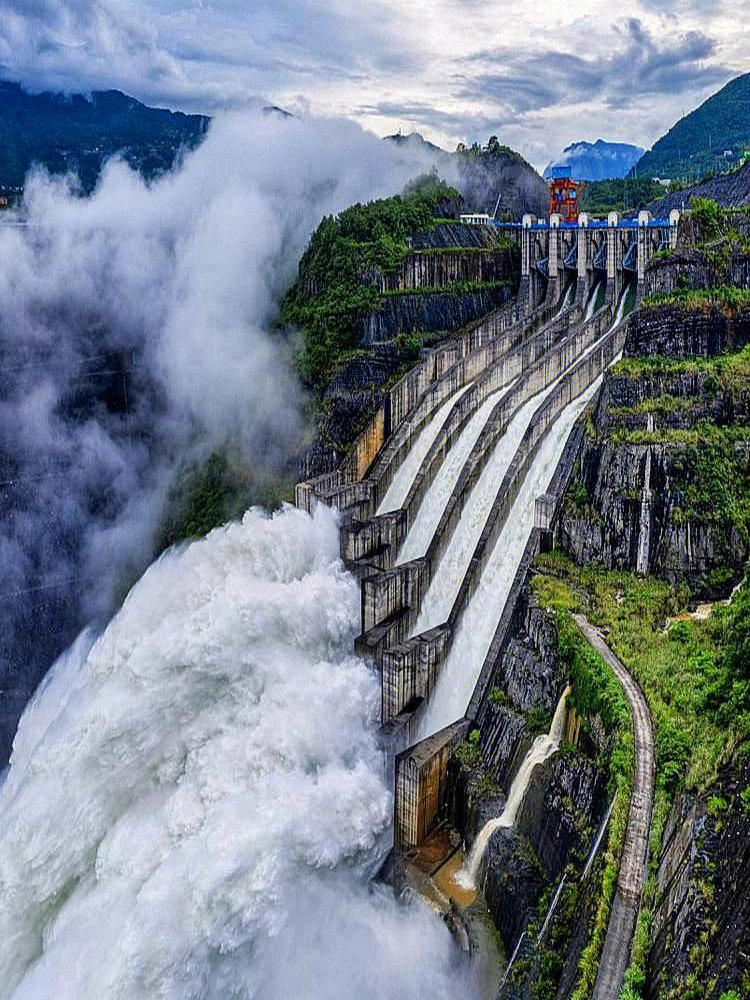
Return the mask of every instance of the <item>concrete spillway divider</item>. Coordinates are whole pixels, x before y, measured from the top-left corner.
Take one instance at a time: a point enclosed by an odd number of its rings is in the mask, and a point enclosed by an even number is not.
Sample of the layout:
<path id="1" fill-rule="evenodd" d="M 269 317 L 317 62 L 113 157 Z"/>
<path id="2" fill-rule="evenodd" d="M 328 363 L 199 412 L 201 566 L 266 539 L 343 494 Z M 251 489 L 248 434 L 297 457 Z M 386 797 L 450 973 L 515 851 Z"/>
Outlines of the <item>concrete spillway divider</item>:
<path id="1" fill-rule="evenodd" d="M 381 507 L 395 477 L 423 432 L 446 401 L 480 376 L 503 355 L 517 349 L 533 329 L 548 318 L 545 312 L 526 313 L 517 302 L 497 310 L 468 328 L 445 345 L 426 351 L 422 367 L 430 366 L 431 379 L 419 397 L 417 391 L 425 380 L 409 387 L 412 391 L 399 393 L 398 405 L 391 404 L 386 423 L 391 430 L 390 436 L 372 462 L 368 476 L 374 485 L 371 514 Z M 402 381 L 408 380 L 409 374 Z"/>
<path id="2" fill-rule="evenodd" d="M 395 761 L 395 787 L 394 842 L 397 849 L 404 850 L 419 844 L 434 825 L 445 806 L 448 789 L 448 765 L 451 753 L 458 743 L 465 739 L 470 727 L 469 719 L 461 719 L 397 755 Z"/>
<path id="3" fill-rule="evenodd" d="M 521 556 L 533 529 L 535 498 L 540 493 L 549 492 L 548 483 L 554 476 L 559 450 L 563 449 L 574 420 L 595 388 L 604 369 L 619 350 L 622 331 L 612 326 L 593 351 L 588 349 L 545 402 L 543 420 L 533 428 L 524 448 L 520 449 L 508 474 L 515 477 L 517 488 L 507 492 L 516 494 L 510 509 L 501 510 L 486 529 L 458 596 L 449 622 L 453 637 L 438 683 L 429 703 L 422 711 L 420 733 L 424 735 L 440 726 L 446 715 L 467 710 L 475 683 L 493 646 L 493 637 L 513 584 L 513 565 Z M 549 435 L 545 434 L 546 427 L 553 427 Z"/>
<path id="4" fill-rule="evenodd" d="M 610 329 L 603 339 L 597 336 L 602 326 L 610 321 L 603 314 L 590 325 L 588 340 L 593 338 L 594 350 L 583 339 L 578 345 L 579 360 L 574 363 L 546 396 L 535 413 L 496 493 L 491 512 L 477 543 L 473 555 L 456 594 L 448 619 L 454 638 L 461 625 L 462 617 L 480 583 L 483 571 L 495 547 L 548 429 L 556 421 L 559 414 L 592 383 L 611 359 L 620 342 L 618 336 Z"/>
<path id="5" fill-rule="evenodd" d="M 382 649 L 378 658 L 381 684 L 381 724 L 386 723 L 406 710 L 413 714 L 418 705 L 427 698 L 434 685 L 439 667 L 450 639 L 450 629 L 447 624 L 424 632 L 419 636 Z"/>
<path id="6" fill-rule="evenodd" d="M 444 438 L 436 441 L 422 468 L 406 501 L 408 530 L 397 561 L 402 562 L 428 553 L 428 548 L 436 537 L 441 538 L 445 511 L 451 510 L 455 496 L 463 496 L 468 476 L 478 475 L 489 449 L 505 430 L 516 408 L 551 381 L 551 373 L 558 374 L 554 361 L 550 364 L 550 357 L 569 329 L 570 315 L 548 324 L 526 343 L 521 353 L 506 360 L 513 368 L 508 372 L 490 372 L 481 385 L 476 385 L 476 394 L 467 393 L 462 401 L 467 413 L 473 414 L 471 421 L 463 420 L 455 428 L 447 423 Z M 506 386 L 506 394 L 498 396 L 496 406 L 482 419 L 477 409 L 482 397 L 487 403 L 487 393 L 494 385 Z M 563 359 L 558 365 L 566 366 L 578 342 L 571 341 L 564 349 Z M 453 470 L 443 466 L 449 455 L 458 457 Z M 449 500 L 444 498 L 447 488 L 442 483 L 443 478 L 452 489 Z M 472 422 L 478 420 L 473 442 L 470 433 Z M 464 441 L 469 442 L 463 454 L 459 452 Z"/>
<path id="7" fill-rule="evenodd" d="M 548 378 L 552 370 L 542 357 L 525 375 L 491 394 L 486 394 L 505 376 L 495 370 L 458 397 L 439 429 L 408 494 L 405 507 L 399 512 L 381 515 L 365 522 L 349 522 L 342 527 L 342 551 L 346 560 L 364 559 L 378 564 L 383 569 L 383 579 L 371 578 L 363 583 L 362 602 L 363 629 L 371 629 L 399 613 L 413 625 L 426 587 L 455 525 L 461 516 L 463 505 L 499 439 L 503 436 L 518 405 L 527 402 L 539 379 Z M 396 566 L 391 565 L 392 554 L 399 540 L 405 537 Z M 579 342 L 573 338 L 561 356 L 560 366 L 565 364 L 569 353 Z M 417 556 L 404 560 L 404 553 L 410 546 L 416 550 Z M 431 540 L 425 547 L 418 542 L 420 532 Z M 419 552 L 423 547 L 428 551 L 423 565 Z M 410 516 L 415 509 L 414 520 L 407 532 Z M 382 649 L 381 632 L 375 648 Z M 419 589 L 415 591 L 414 582 L 418 576 Z M 477 410 L 477 403 L 483 396 L 485 400 Z"/>
<path id="8" fill-rule="evenodd" d="M 418 435 L 405 456 L 398 466 L 387 490 L 376 511 L 377 515 L 399 510 L 402 506 L 417 473 L 432 444 L 448 417 L 449 413 L 457 399 L 470 388 L 470 383 L 458 389 L 437 409 L 429 422 L 421 428 Z"/>
<path id="9" fill-rule="evenodd" d="M 419 607 L 426 585 L 426 560 L 415 560 L 406 565 L 392 570 L 379 572 L 363 579 L 361 583 L 362 629 L 365 632 L 406 609 Z"/>

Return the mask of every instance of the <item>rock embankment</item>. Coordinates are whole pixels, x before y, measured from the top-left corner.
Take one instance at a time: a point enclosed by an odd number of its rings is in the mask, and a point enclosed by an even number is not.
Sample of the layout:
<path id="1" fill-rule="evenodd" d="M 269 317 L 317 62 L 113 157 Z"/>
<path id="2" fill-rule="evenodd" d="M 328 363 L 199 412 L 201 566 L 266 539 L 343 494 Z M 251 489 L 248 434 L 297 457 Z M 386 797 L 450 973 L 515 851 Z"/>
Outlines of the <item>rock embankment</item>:
<path id="1" fill-rule="evenodd" d="M 558 544 L 580 564 L 597 561 L 607 568 L 653 573 L 676 585 L 687 583 L 697 597 L 724 597 L 727 586 L 739 579 L 750 550 L 744 502 L 750 483 L 750 366 L 740 350 L 750 339 L 750 309 L 739 312 L 687 310 L 666 306 L 640 310 L 629 319 L 625 353 L 637 361 L 620 364 L 606 375 L 600 400 L 587 432 L 559 523 Z"/>
<path id="2" fill-rule="evenodd" d="M 740 774 L 724 773 L 704 796 L 681 793 L 676 799 L 663 834 L 650 948 L 647 964 L 648 998 L 654 1000 L 665 995 L 684 996 L 695 981 L 704 986 L 707 1000 L 719 997 L 736 984 L 750 981 L 750 955 L 747 944 L 750 939 L 750 828 L 747 809 L 740 795 L 750 782 L 750 765 L 748 761 Z"/>

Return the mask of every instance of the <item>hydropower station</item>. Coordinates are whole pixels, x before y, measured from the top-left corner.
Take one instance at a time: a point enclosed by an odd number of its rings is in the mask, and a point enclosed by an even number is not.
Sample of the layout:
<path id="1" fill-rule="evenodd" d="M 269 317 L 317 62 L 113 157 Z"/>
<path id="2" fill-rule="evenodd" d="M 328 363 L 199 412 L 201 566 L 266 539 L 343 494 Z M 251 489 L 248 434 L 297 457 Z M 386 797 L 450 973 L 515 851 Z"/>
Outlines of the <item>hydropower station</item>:
<path id="1" fill-rule="evenodd" d="M 515 237 L 520 258 L 520 285 L 517 298 L 434 348 L 423 351 L 419 362 L 395 384 L 339 469 L 296 485 L 296 505 L 310 511 L 320 502 L 340 510 L 341 556 L 361 583 L 361 630 L 355 649 L 376 670 L 380 683 L 381 738 L 391 766 L 394 795 L 394 850 L 402 853 L 418 848 L 445 815 L 450 794 L 449 759 L 456 746 L 478 730 L 482 757 L 491 763 L 498 739 L 490 702 L 517 601 L 537 552 L 551 547 L 558 511 L 581 445 L 584 413 L 594 400 L 605 370 L 622 354 L 629 310 L 640 300 L 647 265 L 656 252 L 676 246 L 679 213 L 658 220 L 643 211 L 634 219 L 620 219 L 615 212 L 602 222 L 582 215 L 570 222 L 553 213 L 547 221 L 525 216 L 517 225 L 484 218 L 473 223 L 500 227 Z M 516 763 L 505 810 L 477 839 L 468 866 L 469 881 L 478 879 L 484 848 L 495 828 L 512 825 L 535 764 L 557 749 L 566 724 L 566 692 L 560 692 L 551 732 L 540 736 Z M 619 933 L 617 959 L 612 959 L 606 990 L 619 981 L 626 965 L 641 883 L 623 888 L 631 929 Z M 644 534 L 648 534 L 648 483 L 644 490 Z M 648 829 L 649 797 L 638 821 Z M 645 756 L 642 771 L 647 778 L 654 762 Z M 632 850 L 646 852 L 641 840 Z"/>

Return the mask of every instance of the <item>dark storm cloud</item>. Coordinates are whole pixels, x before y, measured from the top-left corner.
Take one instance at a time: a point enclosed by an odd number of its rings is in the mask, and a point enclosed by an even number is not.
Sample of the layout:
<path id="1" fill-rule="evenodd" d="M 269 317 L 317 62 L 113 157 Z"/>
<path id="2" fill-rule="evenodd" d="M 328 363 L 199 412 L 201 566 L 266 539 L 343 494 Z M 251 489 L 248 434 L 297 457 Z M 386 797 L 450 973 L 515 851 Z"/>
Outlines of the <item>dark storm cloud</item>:
<path id="1" fill-rule="evenodd" d="M 512 48 L 485 50 L 472 57 L 472 62 L 482 61 L 487 66 L 500 65 L 501 71 L 490 70 L 471 77 L 460 78 L 459 97 L 495 101 L 501 110 L 523 114 L 559 105 L 599 99 L 612 109 L 628 105 L 640 96 L 674 94 L 695 90 L 724 81 L 730 71 L 724 66 L 705 63 L 715 53 L 716 43 L 701 31 L 689 31 L 674 39 L 660 40 L 636 18 L 630 18 L 617 29 L 621 40 L 611 51 L 593 56 L 551 50 L 527 54 Z"/>

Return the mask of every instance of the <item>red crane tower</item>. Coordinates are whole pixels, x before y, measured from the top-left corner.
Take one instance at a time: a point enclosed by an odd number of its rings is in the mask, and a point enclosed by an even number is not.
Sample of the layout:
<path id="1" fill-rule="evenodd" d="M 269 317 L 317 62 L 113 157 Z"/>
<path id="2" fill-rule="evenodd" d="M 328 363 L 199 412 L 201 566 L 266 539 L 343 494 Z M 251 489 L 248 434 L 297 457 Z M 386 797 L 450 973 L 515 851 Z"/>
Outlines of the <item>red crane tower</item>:
<path id="1" fill-rule="evenodd" d="M 570 177 L 570 167 L 555 167 L 549 171 L 548 184 L 550 196 L 549 205 L 549 215 L 558 214 L 564 222 L 576 222 L 579 215 L 579 195 L 582 188 L 581 184 Z"/>

